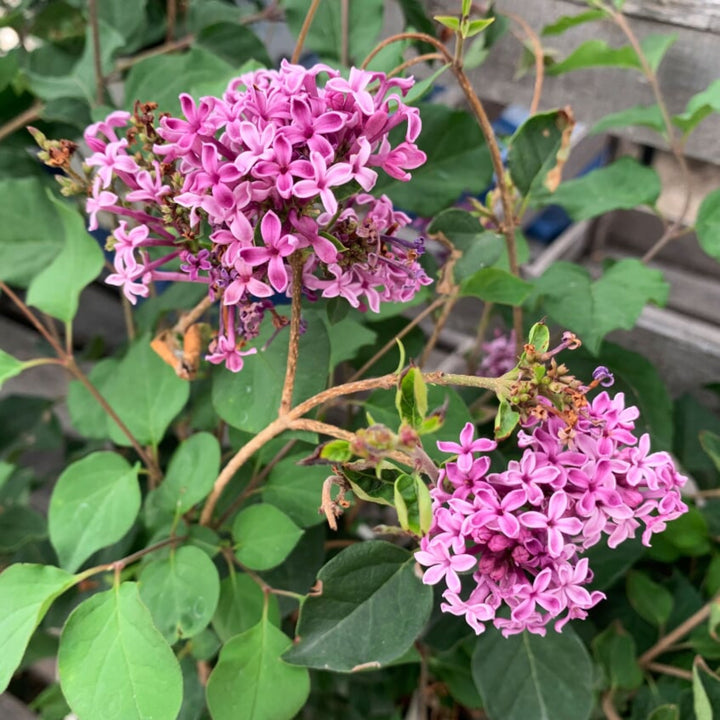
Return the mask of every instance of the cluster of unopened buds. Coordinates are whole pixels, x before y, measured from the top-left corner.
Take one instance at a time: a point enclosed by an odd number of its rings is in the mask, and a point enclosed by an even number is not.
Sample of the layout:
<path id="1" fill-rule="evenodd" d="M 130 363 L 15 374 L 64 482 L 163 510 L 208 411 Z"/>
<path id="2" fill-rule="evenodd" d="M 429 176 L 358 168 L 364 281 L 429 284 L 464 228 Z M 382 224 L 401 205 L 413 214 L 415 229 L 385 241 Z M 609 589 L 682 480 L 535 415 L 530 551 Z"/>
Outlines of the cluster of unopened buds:
<path id="1" fill-rule="evenodd" d="M 85 130 L 85 140 L 93 154 L 87 160 L 91 182 L 87 208 L 91 229 L 97 228 L 100 211 L 120 218 L 109 244 L 114 252 L 114 269 L 106 282 L 120 286 L 131 303 L 148 295 L 151 281 L 187 281 L 206 284 L 210 298 L 221 302 L 218 333 L 211 343 L 208 360 L 240 371 L 244 355 L 257 351 L 245 345 L 256 337 L 265 312 L 271 312 L 276 326 L 285 321 L 274 311 L 274 295 L 290 295 L 297 278 L 307 299 L 342 297 L 354 307 L 378 311 L 382 301 L 407 301 L 430 280 L 417 262 L 424 243 L 402 240 L 396 234 L 410 219 L 394 209 L 388 198 L 369 195 L 381 170 L 402 181 L 426 159 L 415 143 L 421 128 L 418 110 L 402 102 L 413 79 L 388 78 L 382 73 L 351 69 L 348 79 L 323 64 L 307 69 L 284 62 L 279 70 L 257 70 L 234 79 L 222 97 L 205 97 L 196 103 L 188 94 L 180 97 L 184 117 L 161 116 L 156 128 L 153 104 L 137 104 L 133 114 L 117 111 Z M 400 124 L 405 126 L 404 139 L 393 148 L 387 135 Z"/>
<path id="2" fill-rule="evenodd" d="M 439 442 L 439 449 L 457 456 L 444 465 L 437 483 L 431 490 L 434 520 L 415 557 L 426 568 L 423 579 L 428 584 L 445 583 L 443 610 L 463 617 L 479 635 L 491 621 L 506 637 L 526 630 L 544 636 L 547 624 L 553 621 L 558 632 L 569 620 L 586 618 L 587 611 L 605 597 L 602 592 L 586 589 L 594 576 L 584 552 L 605 538 L 611 549 L 642 531 L 642 542 L 648 546 L 653 533 L 662 531 L 667 523 L 688 510 L 679 493 L 687 478 L 679 474 L 667 452 L 650 452 L 650 436 L 633 434 L 639 409 L 625 405 L 624 395 L 601 392 L 590 402 L 585 395 L 592 386 L 613 384 L 608 369 L 598 368 L 589 387 L 556 372 L 560 367 L 553 364 L 556 378 L 550 381 L 565 398 L 574 398 L 560 411 L 545 395 L 534 394 L 537 412 L 523 412 L 518 440 L 523 455 L 499 472 L 491 472 L 490 452 L 497 448 L 495 440 L 474 437 L 474 425 L 467 423 L 458 442 Z M 561 348 L 572 346 L 577 340 L 568 334 Z"/>

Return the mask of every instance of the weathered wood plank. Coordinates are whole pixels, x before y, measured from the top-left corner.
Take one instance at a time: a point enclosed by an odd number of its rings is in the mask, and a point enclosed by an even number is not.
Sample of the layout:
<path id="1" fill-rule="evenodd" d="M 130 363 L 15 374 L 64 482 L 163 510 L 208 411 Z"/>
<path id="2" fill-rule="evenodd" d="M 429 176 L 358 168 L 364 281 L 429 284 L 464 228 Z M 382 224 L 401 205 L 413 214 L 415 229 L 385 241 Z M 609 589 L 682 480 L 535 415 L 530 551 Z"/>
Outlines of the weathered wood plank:
<path id="1" fill-rule="evenodd" d="M 624 11 L 627 15 L 655 20 L 673 25 L 720 33 L 720 0 L 628 0 L 624 7 Z M 586 0 L 571 0 L 579 5 L 587 6 Z"/>
<path id="2" fill-rule="evenodd" d="M 652 104 L 653 96 L 648 83 L 639 72 L 607 68 L 574 71 L 557 77 L 546 77 L 540 109 L 546 109 L 571 104 L 579 121 L 592 124 L 607 114 L 640 104 Z M 660 83 L 671 113 L 682 113 L 689 98 L 717 79 L 720 66 L 720 43 L 716 34 L 686 27 L 672 27 L 646 18 L 632 17 L 632 26 L 640 38 L 652 33 L 676 32 L 678 36 L 677 42 L 669 51 L 659 70 Z M 499 41 L 483 65 L 469 74 L 480 96 L 494 102 L 530 104 L 535 79 L 531 73 L 517 80 L 515 76 L 521 49 L 519 42 L 512 34 L 508 34 Z M 571 0 L 498 0 L 496 4 L 500 12 L 507 11 L 522 15 L 538 33 L 546 25 L 565 15 L 578 13 L 579 6 Z M 545 45 L 556 48 L 562 57 L 587 39 L 603 39 L 615 48 L 627 44 L 622 32 L 610 22 L 586 24 L 573 28 L 560 37 L 545 38 Z M 704 121 L 692 135 L 685 150 L 689 156 L 720 164 L 720 116 L 714 115 Z M 658 135 L 642 128 L 632 128 L 616 133 L 632 140 L 663 148 L 663 142 Z M 438 11 L 455 11 L 455 0 L 443 0 L 435 6 Z M 712 0 L 717 7 L 720 0 Z"/>

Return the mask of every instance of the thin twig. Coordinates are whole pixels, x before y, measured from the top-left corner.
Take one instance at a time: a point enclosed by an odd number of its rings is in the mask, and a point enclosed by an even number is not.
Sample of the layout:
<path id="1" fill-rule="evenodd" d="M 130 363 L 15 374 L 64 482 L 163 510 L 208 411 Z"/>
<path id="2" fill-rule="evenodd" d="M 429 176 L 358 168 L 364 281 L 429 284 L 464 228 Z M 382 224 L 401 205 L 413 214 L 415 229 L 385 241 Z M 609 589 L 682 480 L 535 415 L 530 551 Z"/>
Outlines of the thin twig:
<path id="1" fill-rule="evenodd" d="M 214 301 L 208 296 L 200 301 L 197 305 L 188 312 L 183 314 L 172 329 L 173 332 L 179 334 L 184 335 L 190 326 L 196 322 L 213 304 Z"/>
<path id="2" fill-rule="evenodd" d="M 621 716 L 617 712 L 613 703 L 613 698 L 614 694 L 613 690 L 609 690 L 602 694 L 601 708 L 605 716 L 606 720 L 622 720 Z"/>
<path id="3" fill-rule="evenodd" d="M 457 293 L 445 298 L 443 307 L 440 315 L 434 325 L 432 333 L 425 346 L 418 362 L 418 367 L 423 368 L 436 344 L 443 329 L 458 299 Z"/>
<path id="4" fill-rule="evenodd" d="M 693 629 L 709 617 L 713 605 L 720 601 L 720 595 L 717 595 L 709 601 L 699 610 L 670 632 L 662 637 L 637 660 L 641 667 L 648 667 L 651 662 L 657 657 L 662 654 Z"/>
<path id="5" fill-rule="evenodd" d="M 354 433 L 330 424 L 316 420 L 307 418 L 300 418 L 291 422 L 289 429 L 307 431 L 330 436 L 342 440 L 351 441 L 354 437 Z"/>
<path id="6" fill-rule="evenodd" d="M 397 346 L 397 341 L 402 339 L 406 335 L 423 320 L 445 302 L 445 298 L 441 297 L 435 299 L 432 303 L 416 316 L 399 332 L 381 348 L 359 369 L 351 376 L 348 382 L 352 382 L 360 378 L 380 359 L 389 351 Z"/>
<path id="7" fill-rule="evenodd" d="M 652 662 L 646 665 L 646 669 L 656 673 L 664 674 L 670 676 L 677 677 L 692 682 L 693 678 L 692 672 L 681 668 L 665 664 Z"/>
<path id="8" fill-rule="evenodd" d="M 302 295 L 302 280 L 303 264 L 301 256 L 296 253 L 291 259 L 293 276 L 290 333 L 286 370 L 281 399 L 279 414 L 284 415 L 289 411 L 292 405 L 292 398 L 297 370 L 299 353 L 300 328 Z"/>
<path id="9" fill-rule="evenodd" d="M 313 0 L 307 12 L 296 43 L 291 59 L 291 63 L 298 63 L 302 49 L 313 20 L 321 0 Z"/>
<path id="10" fill-rule="evenodd" d="M 406 40 L 416 40 L 428 43 L 434 47 L 446 62 L 453 63 L 453 57 L 443 43 L 436 38 L 426 33 L 412 32 L 404 32 L 392 36 L 379 43 L 366 57 L 361 65 L 361 69 L 365 69 L 375 56 L 386 47 L 395 42 Z"/>
<path id="11" fill-rule="evenodd" d="M 0 141 L 29 124 L 39 119 L 41 114 L 45 107 L 42 102 L 36 101 L 33 105 L 4 124 L 0 128 Z"/>
<path id="12" fill-rule="evenodd" d="M 434 52 L 420 55 L 413 57 L 397 66 L 392 71 L 388 73 L 388 78 L 393 77 L 402 73 L 411 67 L 422 62 L 429 62 L 437 60 L 443 60 L 444 56 L 440 53 Z"/>
<path id="13" fill-rule="evenodd" d="M 102 105 L 104 102 L 104 82 L 102 64 L 99 24 L 97 6 L 97 0 L 88 0 L 88 10 L 91 29 L 93 48 L 93 64 L 95 79 L 95 92 L 97 105 Z"/>
<path id="14" fill-rule="evenodd" d="M 503 14 L 518 24 L 522 29 L 532 46 L 535 59 L 535 64 L 536 74 L 533 95 L 529 112 L 531 116 L 537 113 L 542 92 L 544 77 L 544 53 L 542 44 L 537 34 L 522 16 L 503 10 Z"/>
<path id="15" fill-rule="evenodd" d="M 485 336 L 492 314 L 494 303 L 485 301 L 476 333 L 475 345 L 468 359 L 468 367 L 471 373 L 476 371 L 479 358 L 482 352 L 482 346 L 485 340 Z"/>
<path id="16" fill-rule="evenodd" d="M 177 0 L 167 0 L 166 5 L 166 21 L 167 25 L 166 34 L 166 42 L 171 42 L 174 38 L 177 16 Z"/>
<path id="17" fill-rule="evenodd" d="M 131 343 L 135 338 L 136 334 L 132 310 L 132 305 L 124 293 L 120 295 L 124 322 L 128 339 Z"/>
<path id="18" fill-rule="evenodd" d="M 395 372 L 384 376 L 348 383 L 327 389 L 308 399 L 293 408 L 287 413 L 278 417 L 256 435 L 229 460 L 216 479 L 212 490 L 203 508 L 200 519 L 200 524 L 209 525 L 215 507 L 223 491 L 234 475 L 258 450 L 275 437 L 292 427 L 292 423 L 317 407 L 342 396 L 377 389 L 389 389 L 396 386 L 399 376 Z M 438 371 L 423 374 L 425 381 L 430 384 L 447 385 L 456 385 L 489 389 L 497 391 L 503 381 L 499 379 L 458 375 Z"/>

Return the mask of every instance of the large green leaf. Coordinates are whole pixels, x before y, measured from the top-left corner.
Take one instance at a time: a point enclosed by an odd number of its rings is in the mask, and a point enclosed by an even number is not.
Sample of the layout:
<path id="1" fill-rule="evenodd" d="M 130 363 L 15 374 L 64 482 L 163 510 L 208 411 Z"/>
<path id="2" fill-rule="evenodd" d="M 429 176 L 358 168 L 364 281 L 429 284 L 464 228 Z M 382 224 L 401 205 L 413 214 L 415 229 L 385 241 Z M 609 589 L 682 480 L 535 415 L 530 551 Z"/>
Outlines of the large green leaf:
<path id="1" fill-rule="evenodd" d="M 157 445 L 162 439 L 169 424 L 185 405 L 189 395 L 189 383 L 177 377 L 171 367 L 161 360 L 151 348 L 149 336 L 142 336 L 136 340 L 126 355 L 120 362 L 115 373 L 106 381 L 101 390 L 106 399 L 141 444 Z M 113 421 L 108 421 L 110 438 L 117 444 L 128 445 L 129 441 Z"/>
<path id="2" fill-rule="evenodd" d="M 215 436 L 205 432 L 200 432 L 183 441 L 173 455 L 163 482 L 156 491 L 156 501 L 161 508 L 172 512 L 185 513 L 209 494 L 220 469 L 220 446 Z"/>
<path id="3" fill-rule="evenodd" d="M 58 480 L 51 497 L 49 512 L 49 524 L 50 540 L 58 555 L 61 565 L 71 571 L 75 571 L 95 551 L 119 541 L 131 527 L 138 513 L 141 501 L 137 467 L 131 467 L 124 458 L 114 452 L 96 452 L 68 466 Z"/>
<path id="4" fill-rule="evenodd" d="M 375 45 L 383 24 L 383 0 L 365 0 L 361 3 L 355 2 L 348 3 L 348 63 L 359 66 Z M 321 2 L 307 36 L 305 44 L 307 48 L 315 52 L 322 58 L 337 62 L 341 60 L 343 47 L 341 15 L 341 2 Z M 294 35 L 298 36 L 312 0 L 282 0 L 288 27 Z"/>
<path id="5" fill-rule="evenodd" d="M 720 712 L 720 678 L 709 669 L 703 659 L 698 656 L 693 666 L 693 695 L 696 720 L 714 720 Z"/>
<path id="6" fill-rule="evenodd" d="M 88 23 L 83 53 L 68 75 L 50 66 L 48 74 L 41 73 L 37 67 L 31 66 L 27 73 L 33 92 L 44 100 L 52 100 L 60 98 L 81 98 L 92 104 L 96 102 L 96 90 L 92 32 L 92 26 Z M 103 21 L 99 21 L 99 35 L 101 51 L 101 63 L 103 74 L 111 73 L 113 57 L 124 44 L 125 40 L 117 30 Z"/>
<path id="7" fill-rule="evenodd" d="M 492 265 L 501 257 L 504 247 L 504 240 L 501 235 L 484 229 L 480 224 L 478 218 L 463 210 L 455 208 L 450 208 L 437 215 L 428 226 L 427 233 L 433 234 L 442 232 L 445 236 L 455 247 L 463 253 L 461 260 L 454 267 L 454 281 L 460 282 L 482 268 Z"/>
<path id="8" fill-rule="evenodd" d="M 671 593 L 664 587 L 655 582 L 646 574 L 640 571 L 634 570 L 626 575 L 626 590 L 629 602 L 638 614 L 648 622 L 658 627 L 662 627 L 667 623 L 673 608 L 673 598 Z"/>
<path id="9" fill-rule="evenodd" d="M 628 633 L 618 624 L 613 624 L 604 631 L 596 635 L 592 643 L 593 651 L 605 673 L 607 684 L 611 689 L 636 690 L 643 682 L 643 675 L 636 658 L 637 654 L 635 643 L 632 636 Z"/>
<path id="10" fill-rule="evenodd" d="M 493 267 L 479 270 L 464 281 L 461 286 L 461 295 L 477 297 L 487 302 L 517 306 L 522 304 L 532 291 L 532 285 L 507 271 Z"/>
<path id="11" fill-rule="evenodd" d="M 331 351 L 330 367 L 334 369 L 342 361 L 354 359 L 359 349 L 376 343 L 377 333 L 366 326 L 363 315 L 351 313 L 337 322 L 328 325 L 327 330 L 329 335 Z M 343 304 L 348 305 L 344 299 L 339 299 Z"/>
<path id="12" fill-rule="evenodd" d="M 646 106 L 640 105 L 607 115 L 600 119 L 592 128 L 590 132 L 596 134 L 607 131 L 614 128 L 630 126 L 641 126 L 648 127 L 660 133 L 664 133 L 665 129 L 665 125 L 661 111 L 657 104 Z"/>
<path id="13" fill-rule="evenodd" d="M 23 287 L 27 285 L 35 274 L 50 264 L 63 246 L 63 235 L 58 230 L 60 225 L 57 210 L 48 200 L 43 184 L 39 180 L 32 178 L 0 180 L 0 213 L 3 218 L 3 230 L 0 236 L 0 279 Z"/>
<path id="14" fill-rule="evenodd" d="M 508 156 L 508 165 L 513 182 L 523 197 L 530 195 L 537 189 L 543 186 L 553 191 L 560 181 L 560 174 L 556 171 L 553 175 L 549 174 L 557 168 L 561 169 L 569 153 L 570 133 L 575 121 L 567 109 L 557 109 L 530 117 L 521 125 L 511 138 Z"/>
<path id="15" fill-rule="evenodd" d="M 574 15 L 562 16 L 557 20 L 543 28 L 542 35 L 559 35 L 563 33 L 567 30 L 578 25 L 603 19 L 607 17 L 607 13 L 602 10 L 590 10 Z"/>
<path id="16" fill-rule="evenodd" d="M 319 571 L 318 580 L 322 582 L 322 594 L 307 598 L 302 606 L 297 631 L 300 641 L 284 656 L 291 662 L 311 667 L 348 672 L 359 666 L 379 667 L 390 663 L 408 650 L 428 620 L 432 606 L 432 590 L 415 575 L 413 554 L 401 548 L 379 540 L 356 544 L 343 550 Z"/>
<path id="17" fill-rule="evenodd" d="M 96 594 L 79 605 L 70 616 L 62 633 L 58 657 L 58 666 L 62 690 L 73 712 L 81 718 L 111 720 L 176 720 L 182 701 L 182 675 L 174 654 L 153 623 L 150 613 L 141 601 L 136 583 L 126 582 L 108 591 Z"/>
<path id="18" fill-rule="evenodd" d="M 233 536 L 236 542 L 235 555 L 242 564 L 253 570 L 268 570 L 282 563 L 298 542 L 304 532 L 286 514 L 272 505 L 265 503 L 259 503 L 244 509 L 237 515 L 233 524 Z"/>
<path id="19" fill-rule="evenodd" d="M 330 473 L 328 466 L 298 466 L 298 462 L 306 454 L 289 456 L 274 466 L 263 488 L 263 500 L 278 508 L 288 515 L 300 527 L 308 527 L 325 522 L 324 516 L 318 512 L 323 484 Z"/>
<path id="20" fill-rule="evenodd" d="M 543 306 L 556 322 L 578 334 L 585 345 L 592 353 L 597 354 L 603 337 L 614 328 L 631 329 L 648 300 L 661 305 L 666 302 L 669 287 L 658 270 L 649 269 L 638 260 L 626 259 L 615 264 L 603 274 L 601 278 L 593 282 L 587 270 L 579 266 L 564 262 L 555 263 L 536 281 L 535 289 L 543 298 Z"/>
<path id="21" fill-rule="evenodd" d="M 525 632 L 505 638 L 496 629 L 490 629 L 478 638 L 472 662 L 473 678 L 485 702 L 485 710 L 491 720 L 585 720 L 590 717 L 593 704 L 593 668 L 586 648 L 571 628 L 565 627 L 561 635 L 550 630 L 545 638 Z"/>
<path id="22" fill-rule="evenodd" d="M 141 61 L 134 65 L 128 74 L 125 85 L 125 105 L 131 108 L 136 99 L 142 102 L 152 101 L 158 103 L 158 109 L 176 115 L 180 114 L 179 94 L 186 92 L 197 98 L 203 95 L 222 93 L 229 80 L 236 76 L 240 71 L 216 55 L 201 48 L 193 48 L 188 52 L 180 54 L 155 56 Z"/>
<path id="23" fill-rule="evenodd" d="M 216 567 L 206 553 L 196 547 L 185 546 L 177 549 L 166 558 L 152 561 L 145 566 L 139 578 L 140 597 L 150 611 L 156 626 L 171 645 L 180 638 L 193 637 L 207 626 L 216 610 L 220 589 L 220 583 Z"/>
<path id="24" fill-rule="evenodd" d="M 264 616 L 258 624 L 227 642 L 221 652 L 218 662 L 210 676 L 207 687 L 207 701 L 213 720 L 291 720 L 302 707 L 309 696 L 310 683 L 308 670 L 283 662 L 282 655 L 293 642 Z"/>
<path id="25" fill-rule="evenodd" d="M 289 334 L 286 328 L 275 338 L 266 349 L 245 358 L 245 366 L 241 372 L 235 373 L 222 369 L 216 372 L 213 379 L 212 399 L 216 411 L 220 417 L 233 427 L 250 432 L 258 432 L 266 426 L 277 416 L 285 375 Z M 296 378 L 293 399 L 294 405 L 326 388 L 330 366 L 330 342 L 324 321 L 316 313 L 307 313 L 307 328 L 300 339 L 299 356 L 300 370 Z M 268 322 L 258 340 L 258 346 L 268 339 L 273 330 Z"/>
<path id="26" fill-rule="evenodd" d="M 44 517 L 36 511 L 23 505 L 12 505 L 0 512 L 0 554 L 10 554 L 30 543 L 47 537 L 47 525 Z"/>
<path id="27" fill-rule="evenodd" d="M 578 221 L 594 217 L 615 209 L 631 209 L 641 205 L 654 205 L 660 193 L 661 187 L 660 180 L 655 170 L 641 164 L 629 157 L 622 157 L 611 165 L 593 171 L 577 179 L 563 182 L 553 194 L 543 189 L 534 196 L 534 204 L 539 205 L 557 204 L 562 206 L 574 220 Z"/>
<path id="28" fill-rule="evenodd" d="M 74 380 L 69 383 L 67 399 L 68 410 L 73 427 L 84 437 L 95 439 L 107 439 L 109 431 L 108 425 L 110 421 L 106 412 L 79 381 Z M 103 395 L 105 386 L 117 372 L 120 361 L 115 358 L 105 358 L 92 367 L 88 375 L 89 380 Z"/>
<path id="29" fill-rule="evenodd" d="M 702 202 L 698 211 L 696 222 L 696 232 L 701 246 L 706 253 L 717 260 L 720 260 L 720 188 L 707 194 Z"/>
<path id="30" fill-rule="evenodd" d="M 56 206 L 65 240 L 64 247 L 54 260 L 34 278 L 29 287 L 27 295 L 27 303 L 54 317 L 65 322 L 71 322 L 77 312 L 80 294 L 84 287 L 96 278 L 103 266 L 103 254 L 94 238 L 86 232 L 84 219 L 66 204 L 48 193 L 49 201 Z"/>
<path id="31" fill-rule="evenodd" d="M 489 186 L 492 178 L 492 166 L 488 150 L 475 120 L 469 113 L 450 109 L 441 105 L 423 105 L 421 109 L 423 128 L 418 140 L 418 146 L 427 154 L 427 162 L 411 172 L 412 180 L 408 183 L 390 179 L 381 174 L 375 191 L 387 194 L 400 209 L 411 211 L 423 217 L 431 217 L 452 204 L 464 192 L 478 194 Z"/>
<path id="32" fill-rule="evenodd" d="M 678 127 L 686 134 L 690 133 L 701 121 L 714 112 L 720 112 L 720 78 L 710 84 L 705 90 L 695 95 L 689 100 L 684 113 L 673 116 L 672 121 Z"/>
<path id="33" fill-rule="evenodd" d="M 30 564 L 16 564 L 10 566 L 0 574 L 0 693 L 5 691 L 13 673 L 20 663 L 33 633 L 55 598 L 74 584 L 75 580 L 72 575 L 56 567 Z"/>
<path id="34" fill-rule="evenodd" d="M 272 67 L 272 62 L 263 43 L 253 31 L 247 27 L 234 22 L 220 22 L 208 26 L 202 29 L 195 38 L 195 46 L 202 48 L 218 56 L 234 67 L 239 67 L 245 62 L 252 59 L 268 67 Z"/>
<path id="35" fill-rule="evenodd" d="M 216 610 L 212 619 L 212 627 L 223 642 L 227 642 L 231 638 L 250 629 L 262 619 L 265 602 L 268 603 L 267 613 L 270 621 L 279 626 L 280 616 L 276 595 L 272 595 L 265 599 L 265 595 L 256 581 L 246 574 L 239 574 L 232 570 L 230 574 L 221 581 L 219 598 Z"/>

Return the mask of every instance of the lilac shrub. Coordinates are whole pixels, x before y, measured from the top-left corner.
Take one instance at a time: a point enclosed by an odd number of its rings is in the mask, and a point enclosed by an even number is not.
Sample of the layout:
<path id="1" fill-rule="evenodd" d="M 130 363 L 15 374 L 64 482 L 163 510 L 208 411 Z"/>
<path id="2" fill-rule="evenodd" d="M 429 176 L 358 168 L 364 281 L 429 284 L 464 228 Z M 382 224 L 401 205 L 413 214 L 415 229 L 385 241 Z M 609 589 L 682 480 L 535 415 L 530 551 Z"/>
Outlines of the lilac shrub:
<path id="1" fill-rule="evenodd" d="M 209 297 L 221 303 L 218 335 L 211 342 L 208 360 L 238 372 L 243 366 L 242 356 L 257 351 L 245 345 L 256 337 L 265 311 L 273 313 L 276 324 L 283 322 L 266 298 L 292 292 L 294 262 L 298 263 L 303 292 L 308 299 L 341 297 L 356 308 L 378 312 L 382 301 L 409 301 L 422 286 L 431 282 L 416 260 L 423 251 L 423 241 L 410 242 L 397 237 L 397 231 L 409 223 L 409 217 L 395 210 L 388 198 L 369 195 L 381 170 L 397 180 L 410 180 L 410 171 L 426 161 L 415 142 L 422 127 L 418 110 L 405 104 L 402 99 L 413 84 L 413 79 L 389 78 L 382 73 L 351 69 L 348 80 L 324 64 L 307 69 L 283 61 L 279 70 L 257 70 L 234 79 L 222 97 L 204 97 L 197 103 L 186 93 L 180 97 L 184 117 L 161 116 L 156 130 L 151 105 L 136 105 L 135 114 L 117 111 L 85 130 L 85 140 L 93 153 L 86 163 L 92 169 L 92 191 L 87 203 L 91 229 L 97 228 L 101 210 L 121 218 L 109 244 L 114 251 L 114 271 L 106 281 L 121 288 L 131 304 L 148 295 L 151 281 L 183 281 L 207 284 Z M 405 124 L 404 140 L 392 147 L 388 135 L 392 129 Z"/>
<path id="2" fill-rule="evenodd" d="M 527 630 L 544 636 L 547 624 L 554 620 L 558 632 L 569 620 L 587 617 L 587 611 L 605 597 L 601 591 L 587 591 L 593 576 L 585 551 L 606 537 L 611 549 L 630 538 L 642 527 L 642 544 L 649 545 L 652 534 L 664 530 L 667 522 L 688 511 L 679 494 L 687 479 L 678 473 L 668 452 L 650 453 L 650 435 L 634 436 L 633 431 L 640 411 L 634 406 L 626 407 L 623 392 L 612 397 L 604 390 L 583 408 L 571 430 L 560 414 L 538 412 L 518 434 L 518 444 L 523 450 L 520 460 L 511 460 L 501 472 L 490 472 L 491 460 L 486 454 L 496 448 L 496 442 L 484 438 L 473 440 L 474 425 L 467 423 L 458 443 L 438 442 L 439 449 L 457 455 L 442 468 L 437 485 L 432 489 L 433 524 L 415 557 L 426 569 L 423 579 L 426 584 L 445 583 L 443 611 L 463 616 L 478 635 L 485 630 L 485 623 L 491 622 L 507 636 Z M 607 384 L 607 371 L 601 367 L 594 380 Z M 463 572 L 471 583 L 462 583 Z"/>

